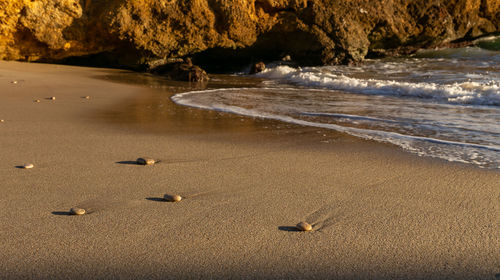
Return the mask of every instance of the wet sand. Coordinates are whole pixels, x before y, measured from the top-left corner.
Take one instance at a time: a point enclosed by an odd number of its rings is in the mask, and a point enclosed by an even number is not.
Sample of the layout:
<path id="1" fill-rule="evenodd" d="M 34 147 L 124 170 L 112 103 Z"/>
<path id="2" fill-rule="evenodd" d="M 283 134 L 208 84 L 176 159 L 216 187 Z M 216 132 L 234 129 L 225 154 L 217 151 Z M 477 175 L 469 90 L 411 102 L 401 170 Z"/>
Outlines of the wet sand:
<path id="1" fill-rule="evenodd" d="M 188 89 L 190 84 L 169 82 L 124 71 L 0 61 L 0 118 L 5 120 L 0 126 L 0 279 L 66 279 L 113 278 L 127 279 L 206 278 L 283 278 L 374 279 L 408 278 L 498 279 L 500 275 L 500 239 L 498 231 L 500 212 L 500 173 L 411 155 L 392 146 L 363 141 L 333 132 L 180 107 L 168 101 L 171 93 Z M 208 87 L 254 84 L 253 80 L 220 76 Z M 132 162 L 143 155 L 162 160 L 154 166 L 139 166 Z M 301 220 L 313 225 L 313 232 L 298 232 L 292 229 Z M 160 201 L 164 194 L 180 194 L 184 199 L 176 203 Z M 84 208 L 90 213 L 82 216 L 68 216 L 71 207 Z M 15 168 L 26 163 L 34 163 L 34 169 Z"/>

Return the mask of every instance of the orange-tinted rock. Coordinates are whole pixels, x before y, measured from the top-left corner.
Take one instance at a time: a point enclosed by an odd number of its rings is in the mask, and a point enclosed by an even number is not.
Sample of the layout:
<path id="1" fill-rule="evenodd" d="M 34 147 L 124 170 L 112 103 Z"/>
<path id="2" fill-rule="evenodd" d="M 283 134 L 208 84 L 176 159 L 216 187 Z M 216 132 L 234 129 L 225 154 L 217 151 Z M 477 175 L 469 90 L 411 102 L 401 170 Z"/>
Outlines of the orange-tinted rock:
<path id="1" fill-rule="evenodd" d="M 0 59 L 39 61 L 57 61 L 64 58 L 87 55 L 102 54 L 106 59 L 101 63 L 132 67 L 144 64 L 149 60 L 184 57 L 212 49 L 240 50 L 249 48 L 254 51 L 247 55 L 254 58 L 260 54 L 279 60 L 285 52 L 298 62 L 306 60 L 316 64 L 345 63 L 361 60 L 369 53 L 391 54 L 414 50 L 421 47 L 432 47 L 458 39 L 473 37 L 500 31 L 500 0 L 438 0 L 434 1 L 400 0 L 369 1 L 363 0 L 204 0 L 177 1 L 167 0 L 115 0 L 103 1 L 81 0 L 0 0 Z"/>
<path id="2" fill-rule="evenodd" d="M 311 231 L 313 229 L 311 225 L 309 223 L 305 222 L 301 222 L 296 225 L 297 230 L 302 231 Z"/>
<path id="3" fill-rule="evenodd" d="M 178 202 L 182 200 L 182 197 L 179 195 L 173 195 L 165 194 L 164 196 L 164 200 L 170 202 Z"/>
<path id="4" fill-rule="evenodd" d="M 73 207 L 75 208 L 71 208 L 69 212 L 72 215 L 82 215 L 86 214 L 86 210 L 81 208 Z"/>
<path id="5" fill-rule="evenodd" d="M 265 70 L 266 66 L 265 66 L 264 62 L 259 62 L 257 63 L 252 65 L 251 69 L 250 70 L 249 74 L 254 74 L 259 73 Z"/>

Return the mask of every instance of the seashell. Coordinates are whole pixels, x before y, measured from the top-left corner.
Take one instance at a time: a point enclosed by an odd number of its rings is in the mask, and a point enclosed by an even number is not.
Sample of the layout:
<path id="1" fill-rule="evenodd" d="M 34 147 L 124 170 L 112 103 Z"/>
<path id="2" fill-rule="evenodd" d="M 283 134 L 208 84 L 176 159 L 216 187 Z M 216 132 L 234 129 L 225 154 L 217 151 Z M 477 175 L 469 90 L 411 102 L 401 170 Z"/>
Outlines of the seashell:
<path id="1" fill-rule="evenodd" d="M 39 103 L 41 101 L 37 99 L 38 100 L 36 100 L 33 102 Z"/>
<path id="2" fill-rule="evenodd" d="M 50 97 L 50 100 L 55 100 L 57 98 L 53 96 L 54 97 Z"/>
<path id="3" fill-rule="evenodd" d="M 84 215 L 86 212 L 86 210 L 81 208 L 73 207 L 75 208 L 71 208 L 69 212 L 70 212 L 71 215 Z"/>
<path id="4" fill-rule="evenodd" d="M 17 84 L 19 82 L 15 80 L 11 82 L 14 84 Z"/>
<path id="5" fill-rule="evenodd" d="M 156 163 L 157 162 L 153 159 L 149 158 L 138 158 L 137 160 L 137 164 L 142 165 L 152 165 Z"/>
<path id="6" fill-rule="evenodd" d="M 83 98 L 87 99 L 90 99 L 90 96 L 86 96 Z"/>
<path id="7" fill-rule="evenodd" d="M 164 195 L 164 199 L 165 201 L 174 202 L 178 202 L 182 200 L 182 197 L 179 195 L 170 195 L 166 194 Z"/>
<path id="8" fill-rule="evenodd" d="M 30 169 L 34 167 L 35 166 L 31 163 L 26 163 L 28 164 L 24 164 L 23 167 L 25 169 Z"/>
<path id="9" fill-rule="evenodd" d="M 4 120 L 2 119 L 0 119 L 0 122 L 4 122 Z"/>
<path id="10" fill-rule="evenodd" d="M 296 225 L 296 228 L 301 231 L 310 231 L 312 230 L 312 226 L 306 222 L 301 222 Z"/>

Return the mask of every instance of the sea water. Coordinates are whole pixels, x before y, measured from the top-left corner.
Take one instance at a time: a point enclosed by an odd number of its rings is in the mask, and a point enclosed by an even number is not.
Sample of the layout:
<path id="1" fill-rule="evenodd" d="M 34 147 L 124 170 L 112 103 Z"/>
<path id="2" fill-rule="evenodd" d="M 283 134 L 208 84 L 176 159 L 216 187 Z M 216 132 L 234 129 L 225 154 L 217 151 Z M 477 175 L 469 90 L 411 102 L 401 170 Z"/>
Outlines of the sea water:
<path id="1" fill-rule="evenodd" d="M 366 139 L 391 143 L 415 154 L 472 164 L 482 168 L 500 169 L 500 37 L 493 37 L 477 42 L 476 46 L 456 49 L 426 50 L 409 57 L 374 60 L 369 60 L 358 66 L 294 67 L 277 63 L 258 75 L 263 79 L 263 86 L 253 88 L 229 88 L 194 91 L 173 95 L 172 100 L 178 104 L 210 110 L 216 110 L 253 117 L 273 119 L 301 125 L 331 129 Z"/>

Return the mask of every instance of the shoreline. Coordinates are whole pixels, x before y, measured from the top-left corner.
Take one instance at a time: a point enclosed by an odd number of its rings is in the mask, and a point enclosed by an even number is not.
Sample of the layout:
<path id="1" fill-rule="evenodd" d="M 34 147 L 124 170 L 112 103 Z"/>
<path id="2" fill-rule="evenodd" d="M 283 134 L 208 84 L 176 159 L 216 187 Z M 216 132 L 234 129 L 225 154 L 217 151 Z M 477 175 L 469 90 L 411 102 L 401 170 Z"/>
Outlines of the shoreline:
<path id="1" fill-rule="evenodd" d="M 207 141 L 211 137 L 205 137 L 206 133 L 212 136 L 216 134 L 223 135 L 213 141 L 224 141 L 229 138 L 228 142 L 235 141 L 250 144 L 257 142 L 262 138 L 267 142 L 275 142 L 290 141 L 296 143 L 300 141 L 312 141 L 304 146 L 315 143 L 321 146 L 325 144 L 343 142 L 356 143 L 362 146 L 368 144 L 393 149 L 392 153 L 401 153 L 403 157 L 409 154 L 409 161 L 418 158 L 423 160 L 440 161 L 444 164 L 449 164 L 486 170 L 499 171 L 500 169 L 479 167 L 473 164 L 457 161 L 453 161 L 430 155 L 419 155 L 404 149 L 393 143 L 367 139 L 332 129 L 304 125 L 267 118 L 253 117 L 214 110 L 207 110 L 195 107 L 179 105 L 171 100 L 172 95 L 187 92 L 201 90 L 211 90 L 225 88 L 269 88 L 264 82 L 267 79 L 251 76 L 219 75 L 213 75 L 215 82 L 198 86 L 188 83 L 172 81 L 149 75 L 138 75 L 132 72 L 124 75 L 120 74 L 107 76 L 109 80 L 120 83 L 125 83 L 140 86 L 147 86 L 153 89 L 147 96 L 125 102 L 114 108 L 116 115 L 111 119 L 107 119 L 103 122 L 122 125 L 133 128 L 142 133 L 163 134 L 178 134 L 191 137 L 197 134 L 202 134 L 203 141 Z M 239 139 L 237 135 L 243 135 Z"/>
<path id="2" fill-rule="evenodd" d="M 364 278 L 461 278 L 493 279 L 498 276 L 500 239 L 495 226 L 499 219 L 500 172 L 441 160 L 418 157 L 386 144 L 369 142 L 331 131 L 322 136 L 326 131 L 181 107 L 171 104 L 166 89 L 120 83 L 108 77 L 128 71 L 10 62 L 0 62 L 0 119 L 6 119 L 0 126 L 0 187 L 3 194 L 0 202 L 0 279 L 32 278 L 42 279 L 79 278 L 336 278 L 341 279 Z M 149 167 L 126 164 L 144 155 L 163 160 L 159 164 Z M 313 224 L 314 231 L 309 234 L 285 230 L 303 220 Z M 80 217 L 62 215 L 75 206 L 90 209 L 93 213 Z M 176 204 L 157 201 L 166 193 L 182 195 L 186 199 Z M 14 167 L 29 162 L 35 163 L 31 171 Z M 180 91 L 185 83 L 165 82 Z M 147 110 L 161 105 L 168 110 Z M 46 100 L 53 95 L 57 100 Z"/>

